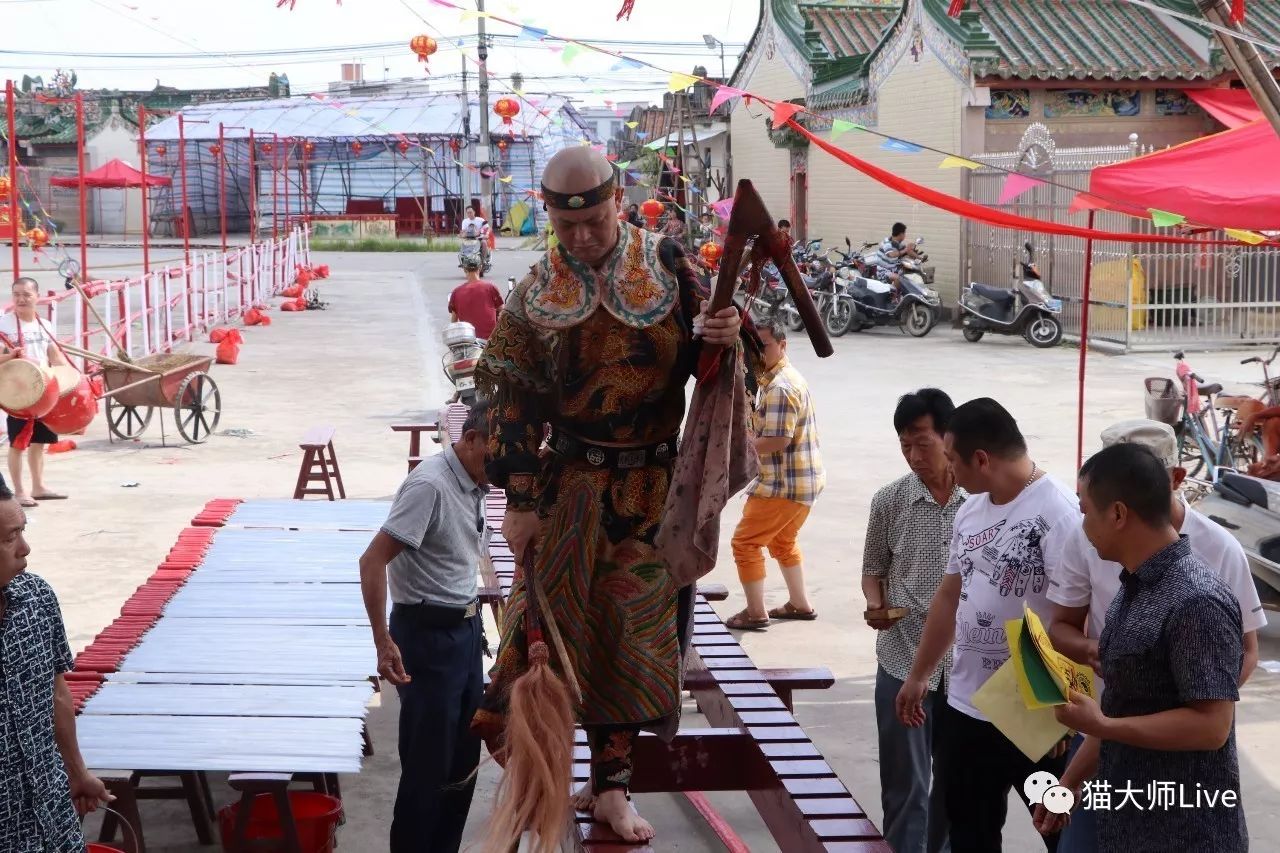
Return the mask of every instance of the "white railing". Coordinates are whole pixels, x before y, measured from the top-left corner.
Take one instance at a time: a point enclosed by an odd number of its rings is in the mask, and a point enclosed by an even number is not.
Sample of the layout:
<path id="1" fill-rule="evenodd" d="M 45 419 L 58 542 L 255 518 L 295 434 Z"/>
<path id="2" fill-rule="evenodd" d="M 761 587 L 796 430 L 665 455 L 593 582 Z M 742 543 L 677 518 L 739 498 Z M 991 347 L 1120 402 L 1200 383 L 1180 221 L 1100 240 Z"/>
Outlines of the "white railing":
<path id="1" fill-rule="evenodd" d="M 115 280 L 94 280 L 84 283 L 88 303 L 73 289 L 39 299 L 46 319 L 60 340 L 92 352 L 114 355 L 114 347 L 90 310 L 92 304 L 121 348 L 132 358 L 165 352 L 204 337 L 211 328 L 237 321 L 250 307 L 262 306 L 295 281 L 297 266 L 310 266 L 309 233 L 300 225 L 281 238 L 219 252 L 192 253 L 190 265 L 168 266 L 134 278 Z"/>

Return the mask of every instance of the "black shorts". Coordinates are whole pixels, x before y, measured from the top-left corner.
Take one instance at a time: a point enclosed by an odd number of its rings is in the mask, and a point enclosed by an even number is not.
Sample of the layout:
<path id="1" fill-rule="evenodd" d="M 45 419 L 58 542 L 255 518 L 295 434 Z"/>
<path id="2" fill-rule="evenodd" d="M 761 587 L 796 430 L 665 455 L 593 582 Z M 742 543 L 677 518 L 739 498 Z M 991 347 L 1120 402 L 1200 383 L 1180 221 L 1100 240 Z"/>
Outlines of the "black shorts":
<path id="1" fill-rule="evenodd" d="M 58 441 L 58 436 L 40 420 L 35 420 L 34 431 L 31 444 L 52 444 Z M 11 447 L 28 421 L 16 418 L 8 415 L 7 420 L 8 437 Z"/>

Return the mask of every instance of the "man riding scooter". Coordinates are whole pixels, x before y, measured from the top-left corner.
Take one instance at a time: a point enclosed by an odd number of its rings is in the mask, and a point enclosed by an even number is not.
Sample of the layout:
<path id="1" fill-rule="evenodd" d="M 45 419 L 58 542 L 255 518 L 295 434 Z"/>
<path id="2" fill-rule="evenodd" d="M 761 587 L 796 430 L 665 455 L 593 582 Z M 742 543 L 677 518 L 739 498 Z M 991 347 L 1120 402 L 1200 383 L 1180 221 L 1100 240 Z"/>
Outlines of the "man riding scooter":
<path id="1" fill-rule="evenodd" d="M 900 222 L 893 224 L 891 236 L 882 241 L 874 258 L 877 279 L 895 287 L 895 297 L 899 293 L 900 272 L 902 261 L 907 258 L 917 258 L 918 254 L 915 246 L 907 242 L 907 226 Z"/>

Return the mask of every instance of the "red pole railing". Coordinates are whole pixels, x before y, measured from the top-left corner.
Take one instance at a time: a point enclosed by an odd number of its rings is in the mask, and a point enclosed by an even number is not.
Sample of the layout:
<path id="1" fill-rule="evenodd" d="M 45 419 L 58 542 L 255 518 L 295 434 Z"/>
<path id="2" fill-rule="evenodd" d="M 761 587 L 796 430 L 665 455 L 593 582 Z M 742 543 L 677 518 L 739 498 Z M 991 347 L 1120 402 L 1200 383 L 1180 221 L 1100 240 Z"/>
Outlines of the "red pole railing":
<path id="1" fill-rule="evenodd" d="M 76 111 L 77 144 L 78 186 L 81 241 L 80 249 L 81 259 L 81 280 L 85 282 L 90 281 L 88 262 L 87 239 L 88 235 L 87 206 L 87 191 L 85 181 L 86 164 L 85 160 L 84 99 L 82 92 L 77 92 L 75 101 Z"/>
<path id="2" fill-rule="evenodd" d="M 257 182 L 255 161 L 256 157 L 256 146 L 254 130 L 249 128 L 249 153 L 248 162 L 249 184 L 249 217 L 250 245 L 255 245 L 257 234 L 256 199 Z"/>
<path id="3" fill-rule="evenodd" d="M 278 187 L 279 179 L 279 138 L 278 134 L 273 133 L 272 166 L 273 175 L 272 194 L 272 239 L 274 243 L 278 236 L 278 203 L 279 191 Z"/>
<path id="4" fill-rule="evenodd" d="M 292 138 L 286 138 L 283 156 L 284 171 L 283 175 L 284 191 L 284 234 L 288 234 L 290 216 L 291 212 L 289 187 L 290 181 L 288 173 L 290 152 L 293 142 Z"/>
<path id="5" fill-rule="evenodd" d="M 191 262 L 190 249 L 190 236 L 191 224 L 188 209 L 186 149 L 185 128 L 185 117 L 180 111 L 178 117 L 179 141 L 179 166 L 181 190 L 181 205 L 180 218 L 184 249 L 184 263 L 188 269 L 188 276 Z"/>
<path id="6" fill-rule="evenodd" d="M 1083 291 L 1078 376 L 1077 450 L 1077 471 L 1083 465 L 1083 445 L 1085 410 L 1085 390 L 1086 366 L 1089 338 L 1089 315 L 1093 258 L 1093 239 L 1086 239 L 1084 266 Z M 1087 227 L 1092 230 L 1094 225 L 1095 211 L 1089 210 Z"/>
<path id="7" fill-rule="evenodd" d="M 6 99 L 8 152 L 9 202 L 12 249 L 13 274 L 15 279 L 21 276 L 20 261 L 21 216 L 20 203 L 16 127 L 16 95 L 13 80 L 6 80 Z"/>
<path id="8" fill-rule="evenodd" d="M 216 159 L 218 168 L 219 209 L 221 237 L 221 246 L 224 256 L 227 251 L 226 191 L 225 184 L 225 167 L 226 161 L 224 128 L 223 124 L 219 122 L 218 135 L 218 151 Z"/>
<path id="9" fill-rule="evenodd" d="M 144 274 L 150 274 L 149 249 L 149 188 L 147 178 L 149 153 L 146 140 L 146 107 L 139 103 L 138 112 L 138 118 L 140 139 L 142 184 L 141 189 L 142 244 Z M 144 297 L 149 298 L 150 290 L 144 287 Z"/>
<path id="10" fill-rule="evenodd" d="M 304 138 L 301 142 L 301 190 L 303 202 L 301 206 L 301 210 L 304 215 L 309 215 L 315 212 L 311 208 L 311 198 L 309 190 L 308 176 L 308 154 L 307 149 L 308 141 Z"/>

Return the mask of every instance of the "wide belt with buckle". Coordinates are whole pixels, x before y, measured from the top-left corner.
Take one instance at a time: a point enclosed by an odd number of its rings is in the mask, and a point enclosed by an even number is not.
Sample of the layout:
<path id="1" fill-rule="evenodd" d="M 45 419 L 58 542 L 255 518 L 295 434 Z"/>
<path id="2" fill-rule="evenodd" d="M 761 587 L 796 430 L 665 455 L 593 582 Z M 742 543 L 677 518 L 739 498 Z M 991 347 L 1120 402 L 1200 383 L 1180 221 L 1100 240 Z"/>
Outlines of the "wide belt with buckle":
<path id="1" fill-rule="evenodd" d="M 553 425 L 546 444 L 551 451 L 569 461 L 584 462 L 593 467 L 604 469 L 631 469 L 670 462 L 677 456 L 678 448 L 677 437 L 673 436 L 663 441 L 640 445 L 618 445 L 597 443 L 575 436 Z"/>

